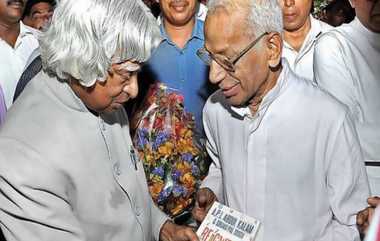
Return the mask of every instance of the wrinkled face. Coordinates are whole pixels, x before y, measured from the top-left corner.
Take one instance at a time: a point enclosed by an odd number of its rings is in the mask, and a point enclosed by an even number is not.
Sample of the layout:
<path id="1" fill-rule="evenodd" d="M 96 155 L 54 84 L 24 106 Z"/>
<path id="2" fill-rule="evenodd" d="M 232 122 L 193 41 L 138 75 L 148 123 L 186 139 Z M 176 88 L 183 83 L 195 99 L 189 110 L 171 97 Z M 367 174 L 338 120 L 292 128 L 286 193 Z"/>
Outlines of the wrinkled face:
<path id="1" fill-rule="evenodd" d="M 169 22 L 171 24 L 177 26 L 182 26 L 190 22 L 193 18 L 195 14 L 197 5 L 197 0 L 160 0 L 159 3 L 165 20 Z"/>
<path id="2" fill-rule="evenodd" d="M 17 22 L 21 19 L 23 12 L 26 0 L 0 0 L 0 21 L 5 22 Z"/>
<path id="3" fill-rule="evenodd" d="M 138 92 L 137 73 L 140 69 L 140 65 L 129 61 L 119 64 L 113 64 L 110 70 L 106 81 L 102 82 L 98 81 L 91 87 L 85 87 L 81 85 L 76 81 L 71 84 L 72 89 L 88 108 L 98 113 L 108 113 L 116 110 L 122 107 L 122 104 L 126 102 L 130 99 L 136 97 Z"/>
<path id="4" fill-rule="evenodd" d="M 53 7 L 50 3 L 44 2 L 39 2 L 41 3 L 34 4 L 32 8 L 31 9 L 30 14 L 23 19 L 24 23 L 34 28 L 41 30 L 50 20 L 53 14 Z"/>
<path id="5" fill-rule="evenodd" d="M 351 0 L 352 5 L 355 9 L 356 14 L 364 26 L 374 32 L 380 33 L 380 1 L 378 0 Z"/>
<path id="6" fill-rule="evenodd" d="M 264 36 L 259 43 L 244 55 L 235 65 L 235 73 L 228 72 L 214 61 L 211 62 L 209 76 L 210 82 L 217 84 L 231 106 L 240 106 L 247 105 L 250 100 L 256 95 L 260 87 L 267 81 L 269 73 L 269 67 L 265 47 L 266 36 Z M 248 28 L 246 21 L 247 12 L 234 10 L 229 12 L 223 8 L 217 8 L 213 13 L 208 15 L 205 24 L 205 47 L 211 54 L 219 54 L 231 59 L 239 53 L 257 37 L 246 33 Z"/>
<path id="7" fill-rule="evenodd" d="M 303 27 L 306 23 L 309 17 L 311 10 L 312 4 L 312 0 L 279 0 L 280 4 L 282 8 L 284 27 L 285 30 L 291 32 L 296 31 Z"/>

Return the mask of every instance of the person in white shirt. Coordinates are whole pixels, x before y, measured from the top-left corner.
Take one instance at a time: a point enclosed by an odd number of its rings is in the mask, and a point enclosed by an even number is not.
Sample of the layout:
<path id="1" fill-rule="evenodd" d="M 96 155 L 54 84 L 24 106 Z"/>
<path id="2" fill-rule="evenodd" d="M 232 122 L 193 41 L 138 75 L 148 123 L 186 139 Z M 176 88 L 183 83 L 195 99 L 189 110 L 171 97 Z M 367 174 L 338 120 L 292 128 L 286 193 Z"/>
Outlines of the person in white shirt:
<path id="1" fill-rule="evenodd" d="M 319 86 L 329 92 L 340 101 L 348 106 L 352 117 L 354 121 L 366 162 L 370 187 L 372 195 L 380 195 L 380 79 L 380 1 L 352 0 L 351 2 L 356 12 L 357 17 L 350 23 L 339 27 L 323 35 L 317 42 L 314 57 L 314 65 L 315 79 Z"/>
<path id="2" fill-rule="evenodd" d="M 34 49 L 38 47 L 38 42 L 32 30 L 27 27 L 20 21 L 26 0 L 0 0 L 0 79 L 0 84 L 3 90 L 7 110 L 11 106 L 15 89 L 18 81 L 25 67 L 25 65 L 30 55 Z"/>
<path id="3" fill-rule="evenodd" d="M 313 0 L 279 0 L 282 9 L 284 29 L 284 43 L 282 56 L 287 59 L 291 68 L 296 74 L 313 82 L 313 55 L 315 42 L 320 34 L 329 30 L 333 27 L 321 21 L 314 18 L 311 14 Z"/>
<path id="4" fill-rule="evenodd" d="M 360 241 L 359 233 L 356 227 L 356 213 L 365 207 L 369 191 L 363 159 L 358 139 L 347 109 L 333 97 L 318 88 L 309 81 L 296 75 L 281 56 L 283 42 L 281 33 L 283 28 L 281 10 L 277 0 L 211 0 L 208 5 L 209 9 L 205 24 L 205 48 L 198 50 L 198 56 L 210 65 L 210 81 L 221 88 L 209 98 L 204 109 L 204 126 L 208 141 L 207 148 L 213 162 L 197 196 L 193 216 L 198 221 L 202 221 L 210 206 L 215 199 L 262 222 L 256 241 Z"/>

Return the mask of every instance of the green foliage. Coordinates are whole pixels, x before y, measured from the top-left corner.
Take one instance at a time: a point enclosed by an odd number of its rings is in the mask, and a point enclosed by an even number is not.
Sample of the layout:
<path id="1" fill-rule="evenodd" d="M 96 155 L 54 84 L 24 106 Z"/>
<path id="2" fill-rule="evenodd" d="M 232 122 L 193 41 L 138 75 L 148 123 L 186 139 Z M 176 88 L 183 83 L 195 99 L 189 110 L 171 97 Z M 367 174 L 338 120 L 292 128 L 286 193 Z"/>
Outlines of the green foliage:
<path id="1" fill-rule="evenodd" d="M 314 10 L 313 15 L 317 17 L 320 16 L 322 9 L 326 6 L 327 6 L 328 3 L 332 1 L 330 0 L 314 0 Z"/>

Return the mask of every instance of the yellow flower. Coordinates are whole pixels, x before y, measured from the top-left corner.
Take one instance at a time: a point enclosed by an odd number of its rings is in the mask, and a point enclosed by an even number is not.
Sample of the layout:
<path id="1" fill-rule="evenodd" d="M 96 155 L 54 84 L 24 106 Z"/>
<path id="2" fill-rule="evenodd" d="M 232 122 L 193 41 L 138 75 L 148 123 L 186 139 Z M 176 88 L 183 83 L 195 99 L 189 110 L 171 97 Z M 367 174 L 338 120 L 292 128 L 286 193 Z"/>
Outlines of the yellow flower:
<path id="1" fill-rule="evenodd" d="M 174 144 L 170 142 L 166 142 L 165 145 L 163 145 L 158 148 L 158 152 L 160 156 L 162 156 L 171 155 L 173 152 L 174 148 Z"/>
<path id="2" fill-rule="evenodd" d="M 164 183 L 161 181 L 157 182 L 151 183 L 151 185 L 149 185 L 149 190 L 151 195 L 154 200 L 158 200 L 157 199 L 159 195 L 159 194 L 164 186 Z"/>
<path id="3" fill-rule="evenodd" d="M 195 186 L 196 181 L 195 179 L 190 172 L 185 173 L 181 178 L 181 181 L 187 189 L 189 189 Z"/>

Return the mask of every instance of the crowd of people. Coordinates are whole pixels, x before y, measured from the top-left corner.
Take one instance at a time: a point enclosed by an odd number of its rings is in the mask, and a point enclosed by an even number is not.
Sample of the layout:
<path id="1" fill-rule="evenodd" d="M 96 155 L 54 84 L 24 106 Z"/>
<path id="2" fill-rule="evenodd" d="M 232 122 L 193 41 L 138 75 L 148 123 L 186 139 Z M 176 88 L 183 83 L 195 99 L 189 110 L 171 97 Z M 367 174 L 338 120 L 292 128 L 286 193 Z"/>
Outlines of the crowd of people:
<path id="1" fill-rule="evenodd" d="M 130 122 L 146 97 L 150 84 L 160 82 L 182 94 L 185 109 L 194 115 L 196 135 L 204 139 L 210 162 L 208 174 L 200 183 L 191 212 L 192 219 L 200 224 L 215 200 L 262 222 L 255 241 L 360 241 L 365 237 L 380 195 L 380 0 L 330 0 L 319 14 L 314 13 L 312 0 L 182 0 L 0 0 L 0 227 L 7 241 L 68 241 L 115 241 L 128 240 L 199 241 L 194 228 L 169 216 L 157 207 L 151 198 L 143 165 L 132 142 Z"/>

